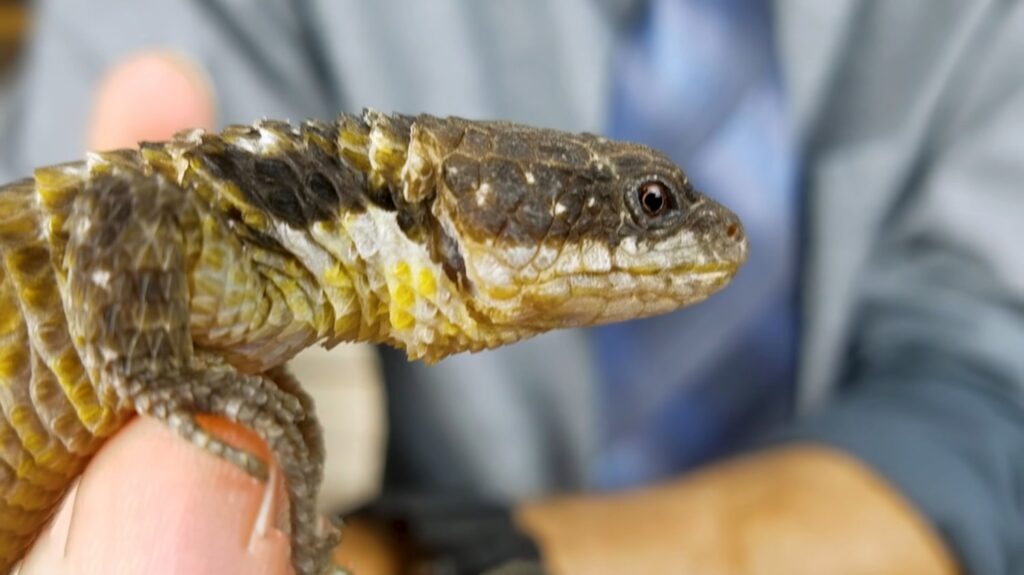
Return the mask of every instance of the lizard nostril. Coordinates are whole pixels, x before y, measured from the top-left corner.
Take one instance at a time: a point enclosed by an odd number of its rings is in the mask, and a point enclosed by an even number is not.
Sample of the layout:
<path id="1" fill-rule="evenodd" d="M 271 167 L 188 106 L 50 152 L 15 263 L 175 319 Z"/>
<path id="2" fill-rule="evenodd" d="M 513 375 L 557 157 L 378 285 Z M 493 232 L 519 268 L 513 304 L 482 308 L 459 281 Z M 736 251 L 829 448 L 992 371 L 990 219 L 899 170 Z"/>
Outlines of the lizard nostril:
<path id="1" fill-rule="evenodd" d="M 725 231 L 726 235 L 729 239 L 736 239 L 740 232 L 739 227 L 736 223 L 729 223 L 726 227 Z"/>

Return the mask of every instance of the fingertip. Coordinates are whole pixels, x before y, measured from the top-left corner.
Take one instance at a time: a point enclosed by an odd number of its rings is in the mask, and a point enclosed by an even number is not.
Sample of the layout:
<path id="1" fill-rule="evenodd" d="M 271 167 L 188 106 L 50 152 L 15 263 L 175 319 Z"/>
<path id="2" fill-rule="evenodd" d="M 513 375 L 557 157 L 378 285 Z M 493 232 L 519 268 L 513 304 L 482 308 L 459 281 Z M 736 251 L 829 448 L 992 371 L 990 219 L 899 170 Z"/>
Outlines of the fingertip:
<path id="1" fill-rule="evenodd" d="M 214 94 L 211 83 L 201 67 L 187 56 L 167 51 L 147 51 L 132 56 L 120 62 L 105 75 L 96 93 L 87 143 L 89 148 L 100 150 L 134 146 L 141 141 L 165 140 L 180 130 L 194 127 L 211 128 L 214 122 Z"/>
<path id="2" fill-rule="evenodd" d="M 42 572 L 84 574 L 144 572 L 159 575 L 184 572 L 205 575 L 226 573 L 281 574 L 290 572 L 289 538 L 280 530 L 270 529 L 258 540 L 251 540 L 256 519 L 267 496 L 266 484 L 252 478 L 238 468 L 189 444 L 159 421 L 139 417 L 109 441 L 91 463 L 83 477 L 74 502 L 65 502 L 65 507 L 73 506 L 65 545 L 58 533 L 49 534 L 51 542 L 41 541 L 41 551 L 49 555 L 64 553 L 60 571 L 52 568 L 53 561 L 37 563 L 52 565 Z M 244 431 L 232 430 L 241 439 L 236 443 L 231 436 L 222 438 L 239 447 L 264 449 L 260 440 Z M 286 507 L 284 490 L 275 490 L 271 495 L 276 508 Z M 59 518 L 51 529 L 59 529 L 62 523 Z"/>

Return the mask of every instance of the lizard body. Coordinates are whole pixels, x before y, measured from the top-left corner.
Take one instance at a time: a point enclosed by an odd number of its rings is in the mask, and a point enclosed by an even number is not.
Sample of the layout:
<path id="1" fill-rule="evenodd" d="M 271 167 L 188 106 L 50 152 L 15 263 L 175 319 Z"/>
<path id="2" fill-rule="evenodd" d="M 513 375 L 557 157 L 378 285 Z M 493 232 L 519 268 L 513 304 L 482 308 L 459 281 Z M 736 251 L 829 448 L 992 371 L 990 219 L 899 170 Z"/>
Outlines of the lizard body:
<path id="1" fill-rule="evenodd" d="M 143 143 L 139 149 L 90 154 L 85 161 L 38 169 L 33 177 L 0 188 L 0 572 L 16 564 L 90 457 L 133 413 L 145 413 L 163 420 L 193 442 L 262 479 L 267 464 L 212 437 L 194 419 L 199 412 L 220 415 L 249 426 L 268 442 L 283 468 L 291 502 L 293 561 L 299 575 L 320 574 L 326 567 L 337 533 L 317 522 L 313 506 L 322 473 L 323 448 L 311 401 L 281 367 L 305 346 L 352 341 L 385 343 L 405 349 L 412 359 L 438 360 L 449 354 L 495 347 L 555 328 L 592 325 L 667 312 L 701 300 L 726 284 L 747 256 L 741 223 L 726 209 L 693 189 L 680 169 L 653 149 L 587 134 L 569 134 L 500 122 L 381 114 L 371 110 L 330 123 L 307 122 L 296 128 L 274 120 L 227 128 L 219 134 L 189 130 L 164 143 Z"/>

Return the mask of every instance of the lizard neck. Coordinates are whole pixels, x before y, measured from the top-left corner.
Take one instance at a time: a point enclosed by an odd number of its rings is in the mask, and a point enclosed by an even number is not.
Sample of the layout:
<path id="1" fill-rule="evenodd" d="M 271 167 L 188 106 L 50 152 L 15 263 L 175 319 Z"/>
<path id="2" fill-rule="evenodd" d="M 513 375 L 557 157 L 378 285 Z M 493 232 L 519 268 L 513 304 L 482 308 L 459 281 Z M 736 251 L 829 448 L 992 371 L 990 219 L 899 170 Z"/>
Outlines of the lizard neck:
<path id="1" fill-rule="evenodd" d="M 412 205 L 403 194 L 409 127 L 400 125 L 344 116 L 335 125 L 305 124 L 298 130 L 278 123 L 229 128 L 218 136 L 202 133 L 184 136 L 165 149 L 176 161 L 179 182 L 193 193 L 198 232 L 189 241 L 193 338 L 197 346 L 215 349 L 244 371 L 262 371 L 284 362 L 303 348 L 320 341 L 328 345 L 343 341 L 385 342 L 407 350 L 411 357 L 435 360 L 453 351 L 489 348 L 519 336 L 478 321 L 447 260 L 438 262 L 438 249 L 431 240 L 436 230 L 429 198 Z"/>
<path id="2" fill-rule="evenodd" d="M 335 220 L 316 223 L 304 230 L 280 222 L 273 224 L 274 249 L 264 240 L 239 235 L 205 206 L 198 207 L 202 233 L 191 242 L 194 263 L 189 270 L 193 338 L 197 346 L 215 349 L 241 370 L 259 372 L 282 363 L 304 348 L 320 341 L 329 346 L 343 341 L 385 343 L 405 349 L 411 357 L 435 361 L 454 350 L 480 350 L 520 337 L 477 319 L 460 288 L 432 258 L 426 246 L 407 240 L 393 212 L 375 208 L 342 214 Z"/>
<path id="3" fill-rule="evenodd" d="M 317 275 L 335 311 L 333 334 L 329 341 L 364 341 L 389 344 L 406 350 L 410 357 L 436 360 L 454 350 L 487 348 L 489 324 L 479 322 L 469 306 L 464 292 L 432 257 L 427 247 L 406 237 L 393 212 L 369 207 L 365 212 L 343 214 L 336 223 L 313 226 L 310 236 L 333 257 L 333 263 Z"/>

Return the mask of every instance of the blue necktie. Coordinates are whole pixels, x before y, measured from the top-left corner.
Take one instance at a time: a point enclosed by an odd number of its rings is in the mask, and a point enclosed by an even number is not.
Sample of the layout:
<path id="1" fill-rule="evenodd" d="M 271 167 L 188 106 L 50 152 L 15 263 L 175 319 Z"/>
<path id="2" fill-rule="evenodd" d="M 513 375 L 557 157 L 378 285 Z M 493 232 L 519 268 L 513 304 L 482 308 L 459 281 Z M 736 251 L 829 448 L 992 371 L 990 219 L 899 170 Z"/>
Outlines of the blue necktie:
<path id="1" fill-rule="evenodd" d="M 596 487 L 616 488 L 652 481 L 681 471 L 736 448 L 757 432 L 789 416 L 795 366 L 798 204 L 795 192 L 796 151 L 786 123 L 782 92 L 773 54 L 769 9 L 762 0 L 650 0 L 643 15 L 624 39 L 615 57 L 609 128 L 614 137 L 643 142 L 665 151 L 684 167 L 695 185 L 735 210 L 745 223 L 751 243 L 751 258 L 730 287 L 701 305 L 666 316 L 595 329 L 593 337 L 603 381 L 604 441 L 592 473 Z"/>

